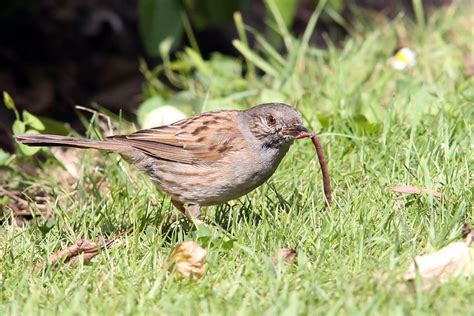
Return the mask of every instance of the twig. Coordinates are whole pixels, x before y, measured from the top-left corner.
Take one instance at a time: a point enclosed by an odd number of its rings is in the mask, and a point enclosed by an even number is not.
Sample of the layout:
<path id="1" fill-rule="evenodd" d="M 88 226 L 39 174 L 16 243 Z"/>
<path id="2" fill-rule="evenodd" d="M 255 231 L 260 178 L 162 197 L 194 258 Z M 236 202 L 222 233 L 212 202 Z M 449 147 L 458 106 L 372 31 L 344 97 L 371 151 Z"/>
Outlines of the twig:
<path id="1" fill-rule="evenodd" d="M 109 130 L 109 135 L 106 136 L 111 136 L 114 134 L 112 125 L 110 117 L 105 114 L 102 113 L 93 109 L 77 105 L 75 107 L 76 109 L 92 113 L 96 115 L 105 119 L 107 123 L 107 126 Z"/>
<path id="2" fill-rule="evenodd" d="M 18 191 L 13 191 L 11 192 L 7 190 L 0 186 L 0 196 L 4 196 L 6 195 L 16 200 L 20 199 L 19 198 L 18 195 L 21 193 Z"/>
<path id="3" fill-rule="evenodd" d="M 94 257 L 102 250 L 106 248 L 110 248 L 117 240 L 123 236 L 128 234 L 133 231 L 133 228 L 129 228 L 129 229 L 114 235 L 107 241 L 103 241 L 96 243 L 90 240 L 86 239 L 78 239 L 75 244 L 72 245 L 51 255 L 47 260 L 40 261 L 34 265 L 34 269 L 39 269 L 47 265 L 51 265 L 55 264 L 59 262 L 64 262 L 68 264 L 73 264 L 78 262 L 82 259 L 84 262 L 88 262 Z"/>

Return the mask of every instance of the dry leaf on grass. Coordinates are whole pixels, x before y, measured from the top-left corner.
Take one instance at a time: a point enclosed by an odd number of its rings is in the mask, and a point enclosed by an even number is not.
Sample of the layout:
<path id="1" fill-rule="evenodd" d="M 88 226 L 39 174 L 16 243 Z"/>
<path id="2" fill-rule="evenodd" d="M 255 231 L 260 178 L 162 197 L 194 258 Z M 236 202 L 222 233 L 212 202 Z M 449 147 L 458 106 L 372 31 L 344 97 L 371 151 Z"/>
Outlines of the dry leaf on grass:
<path id="1" fill-rule="evenodd" d="M 85 151 L 79 149 L 73 148 L 54 147 L 50 148 L 51 152 L 57 160 L 61 162 L 65 169 L 66 169 L 67 173 L 61 173 L 62 175 L 61 180 L 69 184 L 73 183 L 80 178 L 80 162 L 84 159 Z"/>
<path id="2" fill-rule="evenodd" d="M 463 238 L 465 243 L 470 246 L 474 240 L 474 229 L 467 223 L 465 223 L 463 227 Z"/>
<path id="3" fill-rule="evenodd" d="M 425 194 L 429 194 L 439 198 L 443 197 L 442 196 L 440 192 L 428 189 L 423 188 L 419 188 L 415 186 L 405 185 L 400 185 L 393 188 L 392 187 L 392 191 L 397 193 L 412 194 L 420 194 L 424 193 Z"/>
<path id="4" fill-rule="evenodd" d="M 66 183 L 71 184 L 80 178 L 80 165 L 85 156 L 86 152 L 82 149 L 63 147 L 51 147 L 50 150 L 57 160 L 61 162 L 65 168 L 68 173 L 61 173 L 61 179 Z M 114 135 L 116 126 L 109 116 L 96 110 L 81 106 L 75 106 L 76 109 L 94 114 L 98 118 L 99 126 L 101 132 L 105 137 Z"/>
<path id="5" fill-rule="evenodd" d="M 453 242 L 447 246 L 433 253 L 424 255 L 416 256 L 410 265 L 407 272 L 403 275 L 403 280 L 409 283 L 414 282 L 419 275 L 421 282 L 421 288 L 425 290 L 435 289 L 439 285 L 448 281 L 449 279 L 462 276 L 467 277 L 474 276 L 474 248 L 470 247 L 474 236 L 474 230 L 470 229 L 465 236 L 465 240 L 461 242 Z"/>
<path id="6" fill-rule="evenodd" d="M 64 184 L 61 188 L 72 193 L 75 189 L 72 184 L 76 183 L 81 177 L 81 165 L 87 154 L 87 156 L 94 160 L 94 164 L 101 165 L 103 161 L 100 160 L 100 153 L 97 151 L 88 152 L 81 149 L 73 148 L 53 147 L 49 149 L 56 159 L 60 162 L 62 166 L 59 165 L 55 166 L 47 172 L 55 179 L 57 179 Z M 100 192 L 104 194 L 109 194 L 109 188 L 106 175 L 101 174 L 97 172 L 93 172 L 94 181 L 87 181 L 84 187 L 88 190 L 94 190 L 98 187 Z"/>
<path id="7" fill-rule="evenodd" d="M 133 229 L 129 229 L 124 231 L 111 237 L 107 242 L 103 240 L 98 243 L 92 241 L 87 239 L 78 239 L 76 243 L 51 255 L 47 260 L 41 261 L 35 264 L 34 268 L 37 269 L 44 267 L 46 265 L 51 265 L 62 262 L 69 264 L 69 265 L 77 263 L 82 260 L 86 263 L 88 262 L 99 253 L 101 249 L 109 248 L 121 237 L 133 231 Z"/>
<path id="8" fill-rule="evenodd" d="M 464 72 L 466 77 L 470 77 L 474 75 L 474 63 L 473 58 L 471 52 L 465 52 L 463 56 L 464 68 Z"/>
<path id="9" fill-rule="evenodd" d="M 282 248 L 277 251 L 272 257 L 272 262 L 275 266 L 279 264 L 280 262 L 285 263 L 296 263 L 297 256 L 297 252 L 293 249 L 289 248 Z"/>
<path id="10" fill-rule="evenodd" d="M 174 249 L 165 263 L 165 267 L 168 267 L 168 271 L 171 272 L 176 271 L 179 276 L 186 278 L 192 277 L 195 281 L 196 280 L 200 279 L 205 271 L 206 265 L 204 261 L 205 256 L 207 255 L 207 251 L 200 247 L 196 242 L 192 241 L 185 241 L 179 245 Z"/>
<path id="11" fill-rule="evenodd" d="M 12 191 L 2 187 L 0 187 L 0 197 L 6 196 L 10 199 L 6 206 L 6 208 L 0 212 L 0 223 L 4 220 L 1 218 L 7 216 L 11 211 L 12 215 L 12 220 L 17 226 L 22 226 L 35 216 L 41 216 L 45 218 L 53 218 L 53 213 L 49 205 L 47 196 L 44 192 L 36 188 L 34 188 L 32 192 L 28 193 L 30 201 L 29 202 L 27 197 L 24 193 L 17 191 Z"/>

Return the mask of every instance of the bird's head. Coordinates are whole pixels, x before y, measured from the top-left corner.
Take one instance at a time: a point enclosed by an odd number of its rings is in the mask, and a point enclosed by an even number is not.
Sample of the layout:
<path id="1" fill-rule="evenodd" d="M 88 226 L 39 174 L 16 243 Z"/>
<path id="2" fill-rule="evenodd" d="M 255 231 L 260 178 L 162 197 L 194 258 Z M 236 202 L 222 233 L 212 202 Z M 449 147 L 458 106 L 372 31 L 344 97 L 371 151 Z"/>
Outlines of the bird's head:
<path id="1" fill-rule="evenodd" d="M 279 147 L 286 144 L 290 144 L 296 139 L 307 137 L 314 135 L 303 126 L 300 113 L 289 105 L 281 103 L 268 103 L 266 104 L 262 104 L 245 111 L 248 118 L 248 127 L 251 132 L 259 141 L 263 142 L 262 146 L 269 147 Z"/>

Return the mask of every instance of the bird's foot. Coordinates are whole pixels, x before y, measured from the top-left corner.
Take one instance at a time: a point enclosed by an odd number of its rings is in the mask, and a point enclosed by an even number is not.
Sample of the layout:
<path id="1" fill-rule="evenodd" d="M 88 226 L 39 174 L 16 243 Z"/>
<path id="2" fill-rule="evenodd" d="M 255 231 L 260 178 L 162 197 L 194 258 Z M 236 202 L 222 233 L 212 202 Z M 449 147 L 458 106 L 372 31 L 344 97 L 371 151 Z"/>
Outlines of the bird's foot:
<path id="1" fill-rule="evenodd" d="M 192 222 L 197 226 L 198 225 L 204 224 L 204 223 L 200 218 L 200 206 L 196 204 L 192 204 L 185 207 L 184 206 L 182 202 L 172 200 L 173 205 L 184 215 L 185 215 L 188 220 Z"/>

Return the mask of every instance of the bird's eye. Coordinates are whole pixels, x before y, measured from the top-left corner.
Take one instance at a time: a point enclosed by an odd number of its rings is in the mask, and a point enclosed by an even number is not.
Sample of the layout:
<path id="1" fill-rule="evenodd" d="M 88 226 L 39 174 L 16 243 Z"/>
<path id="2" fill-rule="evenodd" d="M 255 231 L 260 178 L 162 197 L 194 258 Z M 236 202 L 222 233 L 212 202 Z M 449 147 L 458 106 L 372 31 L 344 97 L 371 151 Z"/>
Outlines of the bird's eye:
<path id="1" fill-rule="evenodd" d="M 271 125 L 274 125 L 276 123 L 276 119 L 271 115 L 270 114 L 267 118 L 267 122 Z"/>

